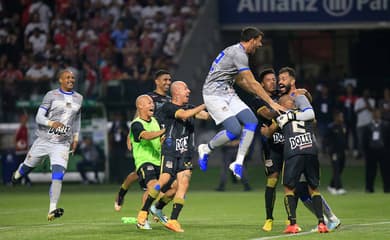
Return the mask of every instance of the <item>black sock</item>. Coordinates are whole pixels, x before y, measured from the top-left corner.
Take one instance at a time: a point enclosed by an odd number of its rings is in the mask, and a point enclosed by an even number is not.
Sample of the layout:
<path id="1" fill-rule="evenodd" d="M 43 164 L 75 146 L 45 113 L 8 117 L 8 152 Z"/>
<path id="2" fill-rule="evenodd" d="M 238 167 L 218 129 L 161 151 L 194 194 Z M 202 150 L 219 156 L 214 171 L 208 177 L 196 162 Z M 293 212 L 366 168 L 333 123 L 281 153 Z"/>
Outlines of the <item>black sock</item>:
<path id="1" fill-rule="evenodd" d="M 266 219 L 273 219 L 273 212 L 275 200 L 276 193 L 275 188 L 269 187 L 267 185 L 265 192 L 265 199 L 266 215 Z"/>
<path id="2" fill-rule="evenodd" d="M 321 195 L 313 195 L 312 198 L 313 205 L 314 211 L 319 223 L 324 223 L 323 212 L 323 208 L 322 199 Z"/>
<path id="3" fill-rule="evenodd" d="M 294 196 L 296 195 L 286 195 L 284 199 L 285 206 L 288 217 L 288 218 L 290 221 L 290 225 L 292 225 L 296 224 L 296 216 L 297 198 Z"/>
<path id="4" fill-rule="evenodd" d="M 184 199 L 176 198 L 174 200 L 173 209 L 171 214 L 171 218 L 169 219 L 176 220 L 177 220 L 180 213 L 184 205 Z"/>
<path id="5" fill-rule="evenodd" d="M 172 199 L 170 197 L 166 197 L 165 195 L 156 203 L 155 207 L 158 209 L 163 209 Z"/>
<path id="6" fill-rule="evenodd" d="M 154 198 L 151 196 L 149 194 L 145 202 L 145 203 L 142 208 L 143 211 L 147 211 L 148 212 L 155 199 L 156 198 Z"/>
<path id="7" fill-rule="evenodd" d="M 120 197 L 124 197 L 126 194 L 128 190 L 126 190 L 122 187 L 121 187 L 118 193 L 118 194 Z"/>

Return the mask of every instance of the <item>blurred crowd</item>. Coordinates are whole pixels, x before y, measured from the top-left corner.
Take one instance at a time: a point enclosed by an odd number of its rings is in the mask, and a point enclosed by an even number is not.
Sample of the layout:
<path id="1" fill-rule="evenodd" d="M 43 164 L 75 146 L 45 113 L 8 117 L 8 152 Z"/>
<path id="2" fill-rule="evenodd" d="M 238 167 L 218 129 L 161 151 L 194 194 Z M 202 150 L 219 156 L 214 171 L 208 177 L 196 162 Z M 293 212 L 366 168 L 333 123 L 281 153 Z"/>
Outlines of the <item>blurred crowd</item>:
<path id="1" fill-rule="evenodd" d="M 126 96 L 136 96 L 152 88 L 151 76 L 156 69 L 172 69 L 175 65 L 175 56 L 179 51 L 181 41 L 196 17 L 201 1 L 196 0 L 38 0 L 2 0 L 0 4 L 0 74 L 2 122 L 17 122 L 17 117 L 13 115 L 16 101 L 21 100 L 39 100 L 46 91 L 57 86 L 56 74 L 60 68 L 72 68 L 77 75 L 77 89 L 87 99 L 94 99 L 102 101 L 123 101 Z"/>

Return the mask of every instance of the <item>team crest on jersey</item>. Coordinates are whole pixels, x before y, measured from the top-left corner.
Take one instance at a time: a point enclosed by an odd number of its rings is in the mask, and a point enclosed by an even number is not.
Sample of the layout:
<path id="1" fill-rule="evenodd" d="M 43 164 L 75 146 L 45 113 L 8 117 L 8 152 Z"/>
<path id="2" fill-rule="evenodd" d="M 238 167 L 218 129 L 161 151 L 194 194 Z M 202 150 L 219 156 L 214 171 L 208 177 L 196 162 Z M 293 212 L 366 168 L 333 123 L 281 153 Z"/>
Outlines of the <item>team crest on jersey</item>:
<path id="1" fill-rule="evenodd" d="M 182 138 L 176 139 L 176 151 L 179 151 L 181 153 L 186 152 L 188 149 L 188 139 L 189 137 L 187 136 Z"/>
<path id="2" fill-rule="evenodd" d="M 284 143 L 285 140 L 283 135 L 281 133 L 277 132 L 276 132 L 272 135 L 273 139 L 273 143 L 276 144 L 280 143 Z"/>
<path id="3" fill-rule="evenodd" d="M 168 161 L 165 163 L 165 167 L 171 169 L 173 168 L 173 162 L 172 161 Z"/>
<path id="4" fill-rule="evenodd" d="M 305 148 L 312 147 L 313 141 L 310 133 L 304 133 L 306 134 L 301 134 L 294 137 L 289 138 L 290 146 L 292 150 L 298 147 L 299 147 L 300 150 Z"/>

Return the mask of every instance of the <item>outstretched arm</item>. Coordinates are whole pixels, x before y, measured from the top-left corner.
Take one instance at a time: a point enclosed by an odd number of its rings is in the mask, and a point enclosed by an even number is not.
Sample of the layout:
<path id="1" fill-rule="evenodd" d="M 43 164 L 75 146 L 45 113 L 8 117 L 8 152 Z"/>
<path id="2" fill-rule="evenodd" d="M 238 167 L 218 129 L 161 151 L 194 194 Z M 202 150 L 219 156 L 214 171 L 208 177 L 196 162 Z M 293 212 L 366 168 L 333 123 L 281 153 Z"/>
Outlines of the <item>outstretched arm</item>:
<path id="1" fill-rule="evenodd" d="M 180 109 L 175 112 L 175 118 L 185 120 L 196 115 L 202 111 L 206 109 L 205 104 L 202 104 L 194 108 L 185 110 L 184 109 Z"/>
<path id="2" fill-rule="evenodd" d="M 276 112 L 280 114 L 281 111 L 286 111 L 286 109 L 273 101 L 269 95 L 268 95 L 259 82 L 257 82 L 252 73 L 249 69 L 244 71 L 240 72 L 239 76 L 236 78 L 236 82 L 241 88 L 250 93 L 252 93 L 256 95 L 268 103 Z"/>

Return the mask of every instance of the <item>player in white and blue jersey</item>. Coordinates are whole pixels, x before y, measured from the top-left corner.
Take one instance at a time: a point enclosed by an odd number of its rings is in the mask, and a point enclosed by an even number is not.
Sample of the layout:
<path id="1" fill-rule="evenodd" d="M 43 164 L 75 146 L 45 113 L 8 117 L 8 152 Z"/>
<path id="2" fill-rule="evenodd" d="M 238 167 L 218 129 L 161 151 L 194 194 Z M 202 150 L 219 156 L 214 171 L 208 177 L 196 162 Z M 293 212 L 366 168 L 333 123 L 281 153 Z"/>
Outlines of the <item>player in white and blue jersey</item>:
<path id="1" fill-rule="evenodd" d="M 249 147 L 252 142 L 258 121 L 255 115 L 250 109 L 238 96 L 233 87 L 234 82 L 246 91 L 256 95 L 268 103 L 271 108 L 278 112 L 285 109 L 272 100 L 260 84 L 255 78 L 249 67 L 248 54 L 253 54 L 262 44 L 263 33 L 257 29 L 252 27 L 242 29 L 240 42 L 224 49 L 213 62 L 203 87 L 203 99 L 208 111 L 217 125 L 222 124 L 225 129 L 218 133 L 206 144 L 202 144 L 198 146 L 199 158 L 199 166 L 204 172 L 207 168 L 208 155 L 217 147 L 221 146 L 228 142 L 238 138 L 240 139 L 236 160 L 231 163 L 229 167 L 238 178 L 242 178 L 242 166 L 244 159 Z"/>
<path id="2" fill-rule="evenodd" d="M 48 220 L 51 221 L 62 216 L 65 211 L 61 208 L 57 208 L 57 204 L 61 194 L 62 182 L 68 163 L 69 153 L 73 153 L 76 149 L 79 137 L 81 118 L 81 109 L 83 98 L 80 94 L 74 91 L 75 77 L 72 71 L 66 69 L 59 72 L 59 76 L 60 88 L 52 90 L 46 93 L 36 115 L 36 120 L 38 127 L 36 134 L 38 138 L 35 140 L 28 153 L 25 160 L 20 165 L 12 178 L 14 183 L 18 182 L 21 178 L 33 170 L 36 166 L 42 162 L 42 158 L 49 155 L 52 174 L 52 178 L 50 190 L 50 203 L 48 216 Z"/>

